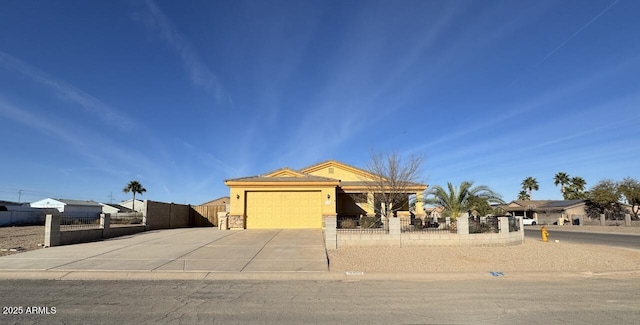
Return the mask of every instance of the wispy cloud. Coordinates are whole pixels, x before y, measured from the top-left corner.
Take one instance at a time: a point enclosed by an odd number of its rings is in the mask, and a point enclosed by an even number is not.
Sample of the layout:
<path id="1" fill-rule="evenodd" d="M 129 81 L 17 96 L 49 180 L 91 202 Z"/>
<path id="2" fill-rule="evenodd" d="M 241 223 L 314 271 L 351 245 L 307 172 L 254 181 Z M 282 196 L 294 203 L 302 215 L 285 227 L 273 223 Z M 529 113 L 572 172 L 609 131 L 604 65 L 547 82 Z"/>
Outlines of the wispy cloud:
<path id="1" fill-rule="evenodd" d="M 600 12 L 595 16 L 588 22 L 580 28 L 573 34 L 554 49 L 548 53 L 548 54 L 535 64 L 536 67 L 541 63 L 546 60 L 553 55 L 558 51 L 579 34 L 588 27 L 592 24 L 615 5 L 619 2 L 619 0 L 615 0 L 608 6 Z"/>
<path id="2" fill-rule="evenodd" d="M 64 128 L 58 127 L 56 123 L 52 123 L 51 119 L 43 119 L 23 109 L 18 108 L 5 100 L 4 98 L 0 97 L 0 117 L 2 115 L 8 119 L 31 127 L 45 133 L 58 138 L 71 144 L 78 145 L 82 145 L 81 140 L 77 137 L 70 133 Z"/>
<path id="3" fill-rule="evenodd" d="M 151 0 L 144 0 L 144 10 L 132 14 L 134 20 L 141 22 L 148 28 L 158 34 L 166 43 L 180 58 L 192 84 L 196 87 L 204 91 L 213 95 L 218 103 L 232 104 L 232 99 L 219 79 L 201 59 L 190 43 L 180 34 L 166 15 L 161 10 L 155 2 Z"/>
<path id="4" fill-rule="evenodd" d="M 94 97 L 63 81 L 59 80 L 20 60 L 0 50 L 0 65 L 10 70 L 15 71 L 44 86 L 53 91 L 56 96 L 69 101 L 81 107 L 87 111 L 97 116 L 102 120 L 110 125 L 124 130 L 132 128 L 134 124 L 125 116 L 113 108 Z"/>

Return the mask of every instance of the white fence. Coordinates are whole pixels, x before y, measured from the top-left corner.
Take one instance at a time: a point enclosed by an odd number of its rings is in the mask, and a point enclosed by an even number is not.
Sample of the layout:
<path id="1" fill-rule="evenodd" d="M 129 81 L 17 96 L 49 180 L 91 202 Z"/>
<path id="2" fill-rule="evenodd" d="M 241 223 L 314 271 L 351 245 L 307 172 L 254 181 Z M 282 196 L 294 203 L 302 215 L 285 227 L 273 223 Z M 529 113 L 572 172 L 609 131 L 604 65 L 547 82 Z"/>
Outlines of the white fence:
<path id="1" fill-rule="evenodd" d="M 45 215 L 43 212 L 25 211 L 0 211 L 0 226 L 37 225 L 44 225 L 45 219 Z"/>

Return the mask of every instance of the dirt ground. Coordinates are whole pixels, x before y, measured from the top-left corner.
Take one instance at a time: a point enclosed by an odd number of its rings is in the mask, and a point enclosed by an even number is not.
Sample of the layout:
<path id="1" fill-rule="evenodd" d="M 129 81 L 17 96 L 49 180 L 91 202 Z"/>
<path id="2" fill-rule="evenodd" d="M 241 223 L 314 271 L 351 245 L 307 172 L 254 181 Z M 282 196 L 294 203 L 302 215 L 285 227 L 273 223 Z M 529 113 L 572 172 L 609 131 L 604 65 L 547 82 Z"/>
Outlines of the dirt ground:
<path id="1" fill-rule="evenodd" d="M 0 256 L 9 255 L 31 250 L 39 249 L 43 247 L 38 245 L 44 244 L 44 226 L 20 226 L 16 227 L 0 227 Z"/>

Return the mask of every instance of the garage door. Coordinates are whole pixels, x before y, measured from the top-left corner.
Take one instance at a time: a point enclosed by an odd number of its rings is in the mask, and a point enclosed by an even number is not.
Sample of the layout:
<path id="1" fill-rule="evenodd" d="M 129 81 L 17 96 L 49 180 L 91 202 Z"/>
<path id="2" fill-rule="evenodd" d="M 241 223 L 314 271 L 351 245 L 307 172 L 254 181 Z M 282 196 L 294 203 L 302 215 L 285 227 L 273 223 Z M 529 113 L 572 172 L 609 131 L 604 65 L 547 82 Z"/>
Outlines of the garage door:
<path id="1" fill-rule="evenodd" d="M 247 229 L 282 228 L 321 228 L 322 221 L 321 206 L 321 196 L 319 191 L 293 191 L 291 192 L 247 192 L 246 209 L 246 225 Z"/>

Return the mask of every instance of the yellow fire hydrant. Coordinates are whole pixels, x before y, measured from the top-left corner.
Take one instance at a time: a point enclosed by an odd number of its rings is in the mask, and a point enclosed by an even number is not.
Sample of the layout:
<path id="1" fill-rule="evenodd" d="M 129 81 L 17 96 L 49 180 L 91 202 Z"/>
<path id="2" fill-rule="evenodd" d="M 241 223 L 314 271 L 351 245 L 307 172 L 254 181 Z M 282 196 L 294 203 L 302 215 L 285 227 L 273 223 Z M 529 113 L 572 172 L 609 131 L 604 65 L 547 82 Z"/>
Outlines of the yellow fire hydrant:
<path id="1" fill-rule="evenodd" d="M 541 232 L 542 242 L 548 242 L 548 238 L 549 234 L 546 227 L 544 226 L 541 227 Z"/>

